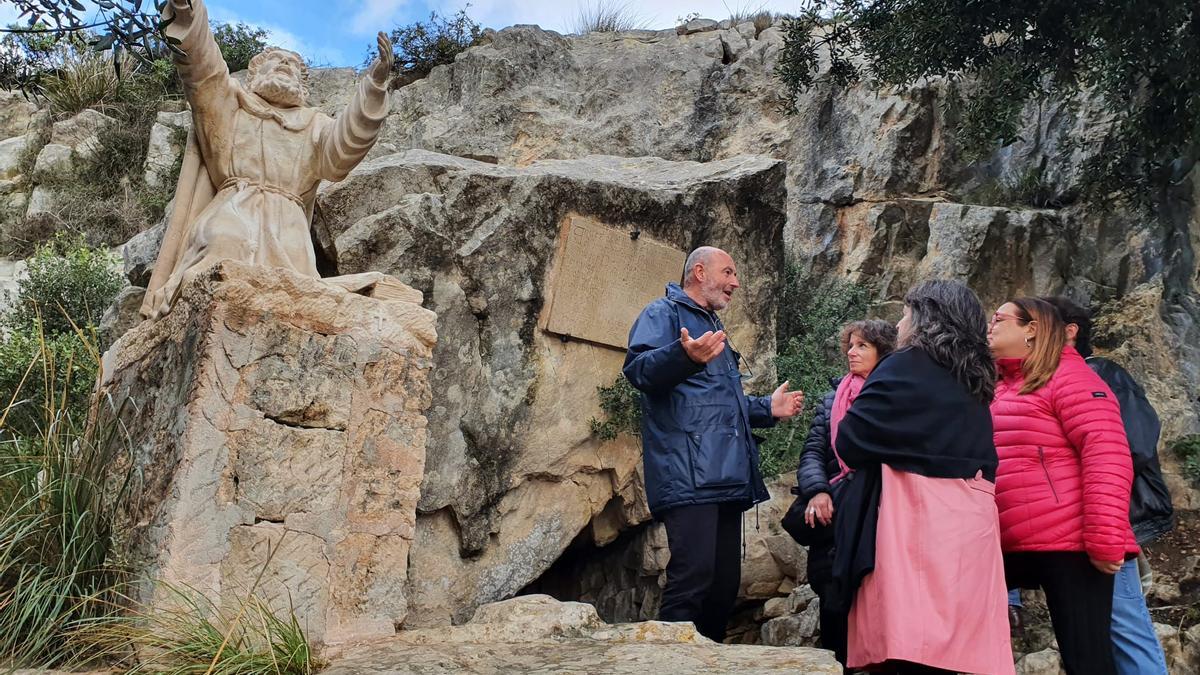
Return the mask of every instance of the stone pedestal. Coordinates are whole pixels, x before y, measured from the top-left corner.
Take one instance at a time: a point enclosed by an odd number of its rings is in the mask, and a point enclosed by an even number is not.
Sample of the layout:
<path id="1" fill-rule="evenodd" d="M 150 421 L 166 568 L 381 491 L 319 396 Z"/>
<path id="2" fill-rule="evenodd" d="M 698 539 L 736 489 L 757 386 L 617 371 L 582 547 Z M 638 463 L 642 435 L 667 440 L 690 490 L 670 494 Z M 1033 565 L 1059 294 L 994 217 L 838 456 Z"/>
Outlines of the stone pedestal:
<path id="1" fill-rule="evenodd" d="M 190 284 L 168 317 L 142 323 L 125 335 L 105 354 L 102 390 L 121 406 L 132 441 L 135 483 L 122 532 L 124 550 L 150 578 L 187 586 L 225 603 L 236 603 L 262 573 L 256 592 L 282 614 L 292 608 L 314 642 L 329 644 L 392 633 L 407 614 L 407 563 L 424 465 L 435 314 L 420 307 L 420 294 L 381 274 L 339 284 L 236 263 L 222 263 Z M 144 599 L 162 603 L 163 586 L 146 584 Z"/>

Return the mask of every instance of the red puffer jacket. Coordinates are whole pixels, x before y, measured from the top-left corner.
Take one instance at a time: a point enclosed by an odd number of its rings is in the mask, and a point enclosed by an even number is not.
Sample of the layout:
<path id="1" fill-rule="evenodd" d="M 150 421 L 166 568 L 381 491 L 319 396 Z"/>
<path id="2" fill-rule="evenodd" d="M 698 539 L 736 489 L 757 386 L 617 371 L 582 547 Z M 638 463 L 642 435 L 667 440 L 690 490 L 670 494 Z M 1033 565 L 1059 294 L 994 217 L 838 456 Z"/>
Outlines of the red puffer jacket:
<path id="1" fill-rule="evenodd" d="M 997 364 L 1000 377 L 991 409 L 999 464 L 996 477 L 996 497 L 999 515 L 1003 551 L 1083 551 L 1096 560 L 1117 561 L 1139 551 L 1128 519 L 1132 473 L 1131 456 L 1115 396 L 1072 346 L 1065 347 L 1058 369 L 1045 386 L 1025 396 L 1018 393 L 1024 380 L 1019 359 L 1000 359 Z"/>

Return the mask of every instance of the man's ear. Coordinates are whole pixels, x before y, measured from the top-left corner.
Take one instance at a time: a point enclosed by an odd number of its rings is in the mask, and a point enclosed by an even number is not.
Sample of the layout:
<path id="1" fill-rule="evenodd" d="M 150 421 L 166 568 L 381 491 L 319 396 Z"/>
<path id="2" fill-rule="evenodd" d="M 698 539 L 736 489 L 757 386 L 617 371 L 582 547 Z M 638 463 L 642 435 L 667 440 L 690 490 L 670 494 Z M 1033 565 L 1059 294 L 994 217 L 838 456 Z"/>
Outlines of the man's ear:
<path id="1" fill-rule="evenodd" d="M 1065 330 L 1067 337 L 1068 341 L 1073 343 L 1076 339 L 1078 334 L 1079 328 L 1077 324 L 1073 323 L 1066 324 Z"/>

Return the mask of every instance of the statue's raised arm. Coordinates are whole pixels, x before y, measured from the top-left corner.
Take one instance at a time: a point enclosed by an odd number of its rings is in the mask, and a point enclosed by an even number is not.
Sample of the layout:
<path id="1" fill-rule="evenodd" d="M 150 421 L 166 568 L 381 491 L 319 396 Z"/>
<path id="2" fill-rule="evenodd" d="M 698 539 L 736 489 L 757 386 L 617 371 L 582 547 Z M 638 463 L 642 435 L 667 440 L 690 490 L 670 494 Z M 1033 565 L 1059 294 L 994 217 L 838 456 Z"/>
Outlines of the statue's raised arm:
<path id="1" fill-rule="evenodd" d="M 343 111 L 334 122 L 323 128 L 319 143 L 321 150 L 321 178 L 332 181 L 342 180 L 365 156 L 373 145 L 388 113 L 388 102 L 387 89 L 394 57 L 391 43 L 385 33 L 379 32 L 377 36 L 378 55 L 360 80 L 353 96 Z"/>
<path id="2" fill-rule="evenodd" d="M 169 39 L 177 42 L 175 46 L 184 53 L 173 53 L 173 59 L 178 73 L 184 85 L 187 98 L 194 108 L 198 105 L 206 107 L 217 102 L 207 100 L 213 97 L 222 98 L 232 95 L 230 74 L 211 30 L 206 7 L 203 0 L 168 0 L 162 11 L 162 20 L 169 22 L 164 32 Z"/>

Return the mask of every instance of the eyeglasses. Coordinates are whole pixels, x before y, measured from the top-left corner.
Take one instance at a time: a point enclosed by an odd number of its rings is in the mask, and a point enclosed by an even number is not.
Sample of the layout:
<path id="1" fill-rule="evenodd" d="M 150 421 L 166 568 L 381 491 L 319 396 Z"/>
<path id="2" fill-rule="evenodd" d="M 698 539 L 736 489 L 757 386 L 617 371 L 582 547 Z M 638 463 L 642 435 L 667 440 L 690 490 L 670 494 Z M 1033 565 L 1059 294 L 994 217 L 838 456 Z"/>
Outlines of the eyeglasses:
<path id="1" fill-rule="evenodd" d="M 1023 323 L 1023 319 L 1015 315 L 1003 313 L 997 311 L 992 316 L 988 327 L 993 327 L 998 323 L 1008 320 L 1012 320 Z"/>

